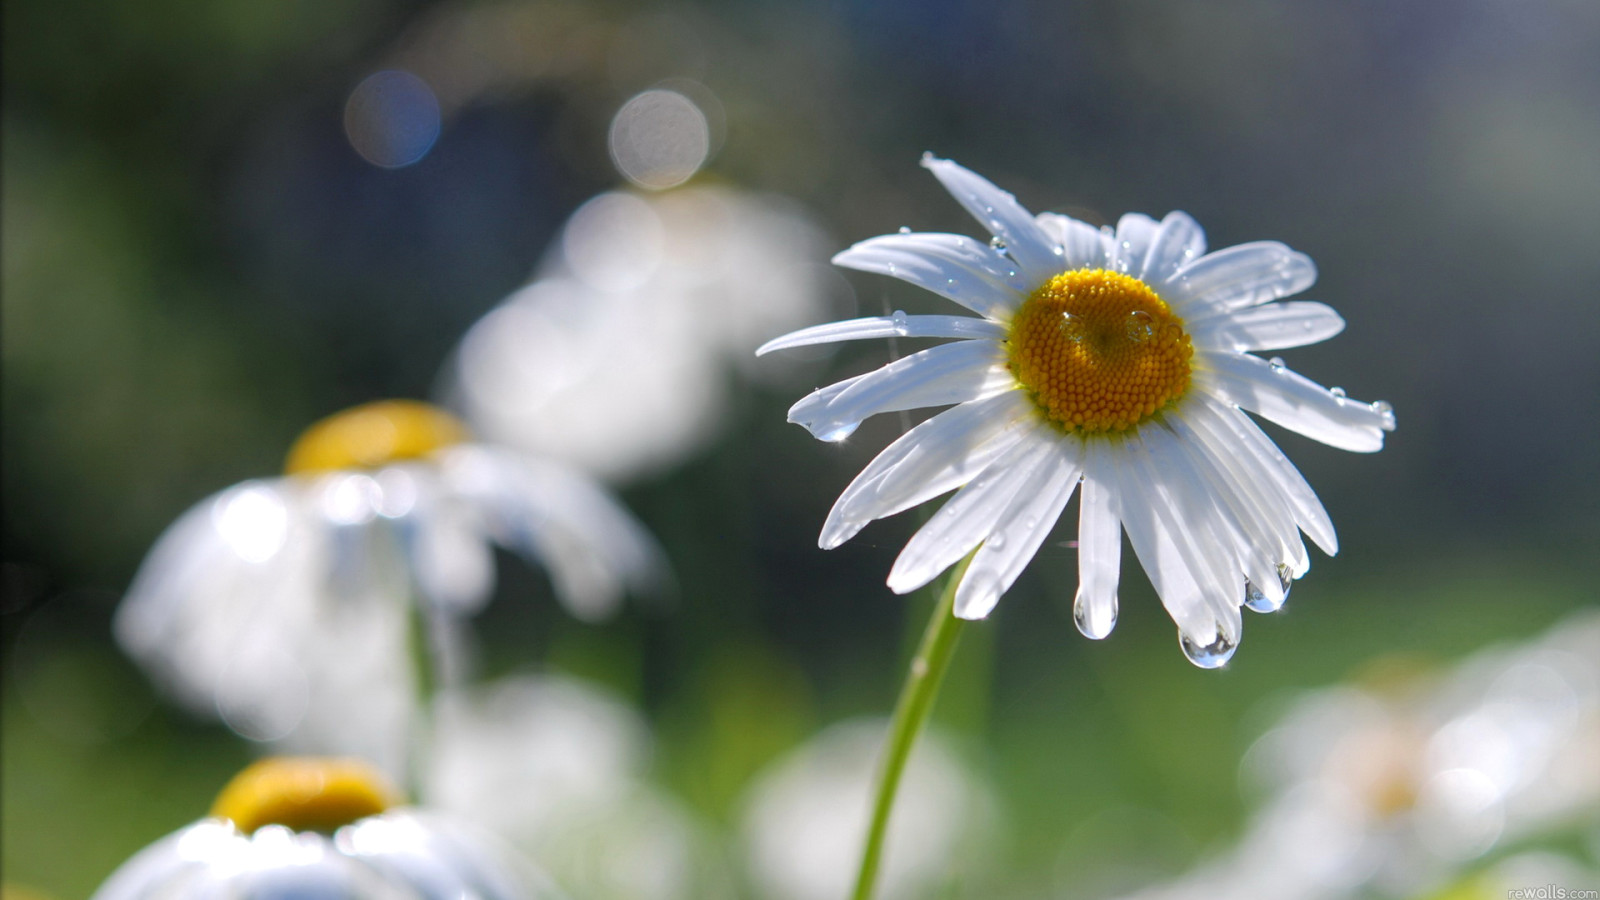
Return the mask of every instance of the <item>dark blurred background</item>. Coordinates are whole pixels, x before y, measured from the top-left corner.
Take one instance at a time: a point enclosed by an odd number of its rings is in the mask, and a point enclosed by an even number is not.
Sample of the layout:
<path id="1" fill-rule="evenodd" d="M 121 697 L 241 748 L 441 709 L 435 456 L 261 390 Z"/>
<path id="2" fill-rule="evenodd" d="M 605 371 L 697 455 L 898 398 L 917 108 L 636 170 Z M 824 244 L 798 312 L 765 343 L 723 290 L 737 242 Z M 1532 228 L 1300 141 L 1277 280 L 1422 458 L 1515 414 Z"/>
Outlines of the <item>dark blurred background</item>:
<path id="1" fill-rule="evenodd" d="M 1599 596 L 1600 410 L 1600 6 L 1588 0 L 1302 3 L 1280 0 L 988 3 L 970 1 L 614 3 L 170 0 L 7 0 L 3 14 L 4 877 L 65 897 L 84 896 L 131 851 L 203 813 L 217 787 L 251 752 L 234 735 L 167 708 L 109 638 L 109 615 L 151 541 L 185 508 L 228 484 L 277 472 L 290 441 L 310 420 L 369 398 L 430 395 L 451 347 L 470 324 L 525 281 L 564 219 L 590 196 L 623 183 L 605 147 L 610 118 L 630 96 L 659 83 L 692 83 L 711 96 L 721 143 L 698 179 L 791 196 L 844 245 L 894 228 L 979 232 L 916 162 L 925 149 L 975 168 L 1031 207 L 1111 223 L 1124 211 L 1193 213 L 1215 246 L 1273 238 L 1312 254 L 1321 274 L 1309 297 L 1334 305 L 1349 324 L 1336 340 L 1283 354 L 1310 378 L 1395 405 L 1399 426 L 1379 455 L 1360 458 L 1275 430 L 1340 527 L 1341 555 L 1320 557 L 1283 614 L 1250 618 L 1241 652 L 1222 673 L 1191 668 L 1141 572 L 1125 566 L 1121 625 L 1105 643 L 1082 640 L 1070 622 L 1076 563 L 1065 525 L 991 619 L 969 632 L 937 715 L 999 795 L 1006 822 L 1002 880 L 1017 892 L 1068 894 L 1125 860 L 1171 873 L 1236 835 L 1244 808 L 1235 777 L 1239 756 L 1287 690 L 1357 677 L 1386 660 L 1444 661 L 1495 641 L 1531 635 Z M 558 611 L 540 574 L 503 559 L 500 592 L 480 624 L 489 671 L 532 665 L 596 678 L 637 702 L 657 731 L 652 775 L 713 822 L 729 823 L 751 774 L 828 722 L 889 709 L 928 598 L 895 598 L 881 583 L 916 517 L 876 524 L 838 551 L 817 551 L 814 538 L 837 492 L 903 425 L 888 415 L 841 446 L 819 444 L 783 420 L 785 406 L 815 384 L 883 362 L 885 348 L 869 341 L 787 388 L 738 382 L 718 441 L 675 469 L 621 486 L 623 498 L 663 540 L 683 589 L 672 610 L 630 609 L 609 625 L 582 625 Z M 403 67 L 428 80 L 441 112 L 438 137 L 404 167 L 377 166 L 353 146 L 346 106 L 369 74 Z M 850 275 L 862 314 L 945 311 L 940 300 L 884 278 Z"/>

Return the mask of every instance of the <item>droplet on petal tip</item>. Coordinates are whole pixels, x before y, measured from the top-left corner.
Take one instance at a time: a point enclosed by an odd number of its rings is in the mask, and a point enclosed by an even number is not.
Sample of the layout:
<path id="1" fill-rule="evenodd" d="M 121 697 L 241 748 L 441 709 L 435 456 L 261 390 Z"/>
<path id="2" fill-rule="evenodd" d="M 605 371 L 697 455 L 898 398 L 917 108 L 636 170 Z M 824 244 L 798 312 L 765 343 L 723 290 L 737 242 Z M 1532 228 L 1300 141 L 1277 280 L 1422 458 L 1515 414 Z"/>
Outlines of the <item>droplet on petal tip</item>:
<path id="1" fill-rule="evenodd" d="M 1091 640 L 1102 640 L 1110 635 L 1115 626 L 1118 614 L 1118 598 L 1113 594 L 1109 609 L 1099 609 L 1086 602 L 1081 586 L 1075 597 L 1073 607 L 1073 620 L 1080 633 Z"/>
<path id="2" fill-rule="evenodd" d="M 1207 644 L 1201 644 L 1193 640 L 1180 629 L 1179 634 L 1180 645 L 1185 656 L 1195 665 L 1204 669 L 1214 669 L 1222 667 L 1229 661 L 1237 648 L 1237 641 L 1231 640 L 1220 630 L 1216 632 L 1212 641 Z"/>

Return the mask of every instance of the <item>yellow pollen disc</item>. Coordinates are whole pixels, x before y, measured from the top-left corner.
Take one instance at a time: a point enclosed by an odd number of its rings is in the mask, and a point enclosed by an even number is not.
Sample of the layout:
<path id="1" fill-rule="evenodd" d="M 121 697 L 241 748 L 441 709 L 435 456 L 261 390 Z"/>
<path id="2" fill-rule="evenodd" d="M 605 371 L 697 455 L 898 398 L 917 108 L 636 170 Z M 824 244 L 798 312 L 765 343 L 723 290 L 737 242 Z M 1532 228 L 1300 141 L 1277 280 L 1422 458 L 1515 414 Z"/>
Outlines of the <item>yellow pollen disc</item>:
<path id="1" fill-rule="evenodd" d="M 399 460 L 423 458 L 442 448 L 465 441 L 470 436 L 464 425 L 448 413 L 429 404 L 407 400 L 388 400 L 364 404 L 328 417 L 313 424 L 296 440 L 287 457 L 285 471 L 290 474 L 314 473 L 344 469 L 377 468 Z"/>
<path id="2" fill-rule="evenodd" d="M 279 757 L 263 759 L 243 769 L 219 794 L 210 813 L 214 816 L 229 819 L 246 835 L 267 824 L 279 824 L 297 831 L 333 832 L 344 825 L 381 812 L 403 801 L 380 772 L 360 760 L 310 757 Z"/>
<path id="3" fill-rule="evenodd" d="M 1014 315 L 1008 340 L 1010 369 L 1050 421 L 1066 431 L 1084 434 L 1120 432 L 1136 426 L 1184 395 L 1189 385 L 1193 347 L 1179 319 L 1159 296 L 1139 279 L 1101 269 L 1062 272 L 1033 292 Z"/>

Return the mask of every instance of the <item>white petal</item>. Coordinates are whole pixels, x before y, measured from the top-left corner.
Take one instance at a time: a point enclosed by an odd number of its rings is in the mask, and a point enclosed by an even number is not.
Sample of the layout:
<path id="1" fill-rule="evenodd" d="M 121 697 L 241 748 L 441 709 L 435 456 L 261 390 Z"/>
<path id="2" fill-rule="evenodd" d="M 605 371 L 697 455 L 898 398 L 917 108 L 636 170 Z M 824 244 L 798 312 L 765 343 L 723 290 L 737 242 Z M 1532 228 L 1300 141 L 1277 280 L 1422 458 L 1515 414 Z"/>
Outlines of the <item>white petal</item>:
<path id="1" fill-rule="evenodd" d="M 1290 301 L 1269 304 L 1189 321 L 1190 332 L 1196 342 L 1204 346 L 1240 351 L 1283 349 L 1314 344 L 1335 336 L 1344 329 L 1345 322 L 1332 308 L 1320 303 L 1305 301 Z"/>
<path id="2" fill-rule="evenodd" d="M 1338 550 L 1337 538 L 1331 519 L 1312 489 L 1292 463 L 1259 427 L 1238 409 L 1198 392 L 1195 398 L 1197 405 L 1205 408 L 1196 421 L 1209 424 L 1215 433 L 1231 435 L 1238 451 L 1256 466 L 1293 510 L 1297 524 L 1328 555 L 1335 555 Z"/>
<path id="3" fill-rule="evenodd" d="M 1015 377 L 1004 367 L 1005 350 L 995 341 L 973 340 L 935 346 L 890 363 L 874 371 L 813 392 L 790 407 L 788 420 L 806 428 L 819 439 L 832 442 L 846 439 L 866 417 L 882 412 L 952 404 L 988 396 L 1015 387 Z"/>
<path id="4" fill-rule="evenodd" d="M 1160 510 L 1165 526 L 1179 533 L 1175 538 L 1183 548 L 1188 546 L 1190 570 L 1201 583 L 1205 598 L 1220 622 L 1238 618 L 1238 608 L 1244 600 L 1244 568 L 1237 554 L 1241 540 L 1236 538 L 1239 529 L 1228 511 L 1200 473 L 1195 450 L 1167 429 L 1158 426 L 1140 430 L 1169 504 Z"/>
<path id="5" fill-rule="evenodd" d="M 1057 213 L 1040 213 L 1036 219 L 1041 228 L 1063 248 L 1063 270 L 1086 268 L 1108 268 L 1111 255 L 1110 238 L 1098 228 L 1082 221 Z"/>
<path id="6" fill-rule="evenodd" d="M 895 593 L 905 593 L 920 587 L 962 558 L 988 536 L 1010 503 L 1047 455 L 1056 451 L 1049 426 L 1035 422 L 1024 438 L 993 462 L 986 470 L 951 497 L 911 539 L 896 559 L 888 578 L 888 585 Z"/>
<path id="7" fill-rule="evenodd" d="M 1018 203 L 1011 194 L 1000 189 L 984 178 L 954 162 L 925 155 L 922 164 L 932 172 L 959 203 L 1005 245 L 1006 253 L 1017 262 L 1028 279 L 1030 290 L 1061 271 L 1063 258 L 1059 247 L 1039 226 L 1032 215 Z"/>
<path id="8" fill-rule="evenodd" d="M 921 338 L 978 338 L 1003 339 L 1006 335 L 1005 327 L 987 320 L 963 316 L 899 314 L 895 316 L 863 318 L 833 322 L 799 330 L 771 340 L 756 350 L 757 357 L 776 350 L 816 344 L 865 339 L 898 337 Z"/>
<path id="9" fill-rule="evenodd" d="M 1288 541 L 1299 537 L 1292 519 L 1270 519 L 1255 503 L 1251 494 L 1236 485 L 1222 462 L 1215 457 L 1208 443 L 1180 416 L 1172 415 L 1164 418 L 1161 423 L 1176 436 L 1183 447 L 1203 490 L 1215 500 L 1219 513 L 1217 520 L 1233 544 L 1234 554 L 1247 578 L 1278 605 L 1283 599 L 1281 581 L 1278 574 L 1279 565 L 1286 562 Z"/>
<path id="10" fill-rule="evenodd" d="M 1139 561 L 1163 605 L 1181 630 L 1188 634 L 1203 635 L 1214 626 L 1214 617 L 1202 594 L 1199 583 L 1192 575 L 1169 531 L 1160 525 L 1155 509 L 1158 502 L 1164 503 L 1159 485 L 1152 481 L 1148 454 L 1137 439 L 1125 439 L 1110 454 L 1115 463 L 1115 474 L 1122 513 L 1122 524 Z"/>
<path id="11" fill-rule="evenodd" d="M 1002 594 L 1011 587 L 1047 537 L 1076 488 L 1081 471 L 1082 445 L 1078 439 L 1053 435 L 1054 450 L 1047 453 L 1002 514 L 997 527 L 984 541 L 958 588 L 954 601 L 954 615 L 964 619 L 980 619 L 988 615 Z"/>
<path id="12" fill-rule="evenodd" d="M 1191 494 L 1176 481 L 1187 476 L 1180 457 L 1173 453 L 1160 428 L 1146 429 L 1140 437 L 1125 439 L 1118 475 L 1123 488 L 1123 522 L 1136 553 L 1165 606 L 1181 630 L 1201 645 L 1213 643 L 1218 634 L 1236 641 L 1241 627 L 1236 603 L 1243 601 L 1242 576 L 1234 577 L 1237 570 L 1228 548 L 1216 546 L 1210 535 L 1209 511 L 1191 506 Z"/>
<path id="13" fill-rule="evenodd" d="M 992 397 L 964 403 L 922 422 L 890 445 L 862 470 L 836 501 L 822 529 L 819 546 L 830 550 L 857 534 L 870 521 L 892 515 L 967 483 L 1022 438 L 1035 408 L 1020 391 L 1008 391 Z"/>
<path id="14" fill-rule="evenodd" d="M 1307 289 L 1315 282 L 1316 268 L 1309 257 L 1277 242 L 1264 241 L 1237 245 L 1208 254 L 1180 269 L 1164 286 L 1162 294 L 1184 318 L 1197 318 L 1210 313 L 1241 309 L 1289 296 Z"/>
<path id="15" fill-rule="evenodd" d="M 1107 636 L 1114 626 L 1118 611 L 1117 591 L 1120 575 L 1121 545 L 1121 516 L 1113 463 L 1108 456 L 1110 444 L 1103 440 L 1085 441 L 1086 458 L 1084 466 L 1078 539 L 1079 588 L 1074 607 L 1082 629 L 1087 636 L 1097 639 Z"/>
<path id="16" fill-rule="evenodd" d="M 1119 219 L 1112 245 L 1111 269 L 1139 279 L 1142 275 L 1144 263 L 1158 230 L 1159 226 L 1150 216 L 1137 213 L 1126 213 Z"/>
<path id="17" fill-rule="evenodd" d="M 1338 448 L 1359 452 L 1374 452 L 1382 448 L 1384 430 L 1393 430 L 1392 416 L 1373 405 L 1340 396 L 1300 375 L 1252 355 L 1220 352 L 1196 352 L 1196 371 L 1218 396 L 1293 431 Z"/>
<path id="18" fill-rule="evenodd" d="M 1278 554 L 1274 562 L 1288 565 L 1297 577 L 1308 569 L 1309 562 L 1294 512 L 1271 471 L 1265 471 L 1237 446 L 1238 441 L 1225 426 L 1215 422 L 1211 407 L 1197 403 L 1186 407 L 1182 415 L 1170 417 L 1167 424 L 1196 444 L 1200 451 L 1215 466 L 1215 475 L 1222 485 L 1218 489 L 1231 494 L 1244 509 L 1240 514 L 1241 520 L 1260 530 L 1254 538 L 1264 542 Z"/>
<path id="19" fill-rule="evenodd" d="M 1161 284 L 1166 282 L 1182 267 L 1204 255 L 1206 243 L 1203 230 L 1193 218 L 1181 211 L 1172 211 L 1163 219 L 1153 237 L 1137 277 L 1149 284 Z"/>
<path id="20" fill-rule="evenodd" d="M 1012 262 L 988 246 L 969 237 L 951 234 L 917 233 L 876 237 L 859 243 L 833 257 L 833 263 L 843 267 L 893 276 L 946 297 L 981 315 L 993 318 L 1009 315 L 1033 284 Z"/>
<path id="21" fill-rule="evenodd" d="M 558 597 L 575 616 L 591 621 L 614 612 L 625 588 L 640 594 L 658 590 L 668 578 L 663 554 L 645 529 L 601 487 L 573 470 L 508 451 L 465 443 L 449 449 L 438 456 L 444 479 L 456 495 L 474 504 L 484 517 L 485 527 L 498 543 L 547 569 Z"/>

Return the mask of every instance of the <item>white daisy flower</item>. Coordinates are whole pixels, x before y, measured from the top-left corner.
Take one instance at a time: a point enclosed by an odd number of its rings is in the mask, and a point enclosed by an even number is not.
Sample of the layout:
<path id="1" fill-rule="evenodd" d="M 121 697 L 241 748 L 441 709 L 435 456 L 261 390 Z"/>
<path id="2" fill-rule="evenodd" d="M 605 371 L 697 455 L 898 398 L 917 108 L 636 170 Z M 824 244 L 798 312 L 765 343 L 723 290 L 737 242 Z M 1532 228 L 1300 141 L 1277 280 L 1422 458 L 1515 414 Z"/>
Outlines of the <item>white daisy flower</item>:
<path id="1" fill-rule="evenodd" d="M 985 618 L 1042 544 L 1081 481 L 1077 626 L 1090 638 L 1104 638 L 1115 624 L 1122 530 L 1176 624 L 1185 654 L 1202 668 L 1225 664 L 1241 638 L 1241 604 L 1262 612 L 1276 609 L 1309 563 L 1300 530 L 1331 555 L 1338 549 L 1332 523 L 1310 487 L 1246 411 L 1343 450 L 1377 451 L 1395 421 L 1388 403 L 1360 403 L 1250 352 L 1313 344 L 1337 334 L 1345 323 L 1330 307 L 1312 301 L 1277 302 L 1312 285 L 1316 270 L 1308 257 L 1274 241 L 1244 244 L 1207 254 L 1200 225 L 1180 211 L 1160 220 L 1128 213 L 1112 231 L 1050 212 L 1033 217 L 1009 194 L 952 161 L 925 156 L 923 163 L 994 236 L 988 245 L 962 235 L 901 232 L 864 241 L 833 258 L 837 265 L 895 276 L 955 301 L 979 316 L 895 315 L 827 324 L 794 332 L 765 344 L 758 353 L 819 343 L 894 336 L 956 339 L 814 392 L 792 406 L 788 417 L 825 441 L 840 441 L 873 413 L 956 404 L 909 431 L 872 461 L 839 497 L 822 530 L 820 546 L 834 548 L 871 522 L 960 488 L 899 554 L 887 582 L 897 594 L 917 589 L 977 548 L 954 601 L 956 616 Z"/>
<path id="2" fill-rule="evenodd" d="M 284 477 L 245 482 L 204 500 L 169 527 L 150 552 L 117 613 L 114 630 L 122 646 L 185 705 L 202 714 L 218 715 L 236 731 L 255 740 L 280 741 L 299 751 L 355 753 L 402 772 L 414 681 L 408 644 L 416 620 L 428 623 L 440 666 L 460 668 L 457 623 L 483 606 L 494 584 L 493 545 L 513 550 L 548 569 L 556 595 L 577 616 L 590 620 L 612 612 L 624 590 L 648 591 L 665 571 L 657 547 L 642 527 L 600 487 L 563 467 L 469 440 L 465 428 L 441 410 L 413 401 L 383 401 L 340 413 L 311 427 L 291 449 Z"/>
<path id="3" fill-rule="evenodd" d="M 475 897 L 485 900 L 529 900 L 560 895 L 531 866 L 495 839 L 461 821 L 429 811 L 399 806 L 399 797 L 372 768 L 353 760 L 273 757 L 246 768 L 220 794 L 210 816 L 165 837 L 133 856 L 100 887 L 91 900 L 302 897 L 341 898 Z"/>

